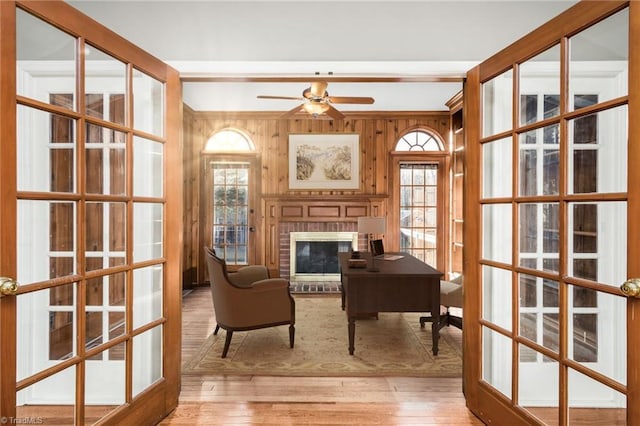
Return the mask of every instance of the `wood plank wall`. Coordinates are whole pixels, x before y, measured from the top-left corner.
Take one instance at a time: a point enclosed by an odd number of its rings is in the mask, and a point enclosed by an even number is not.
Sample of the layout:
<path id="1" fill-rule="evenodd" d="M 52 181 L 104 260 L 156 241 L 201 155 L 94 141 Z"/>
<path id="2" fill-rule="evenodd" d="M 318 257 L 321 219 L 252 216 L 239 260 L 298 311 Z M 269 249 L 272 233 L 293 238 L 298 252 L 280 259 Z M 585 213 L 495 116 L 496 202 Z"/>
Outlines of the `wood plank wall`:
<path id="1" fill-rule="evenodd" d="M 403 134 L 416 129 L 425 129 L 438 133 L 448 144 L 450 124 L 450 111 L 422 112 L 402 112 L 344 113 L 348 117 L 342 120 L 313 119 L 302 116 L 286 120 L 279 119 L 280 113 L 274 112 L 235 113 L 223 112 L 195 112 L 185 105 L 184 112 L 184 222 L 183 284 L 185 288 L 205 282 L 202 246 L 209 244 L 206 230 L 206 188 L 203 184 L 205 157 L 202 153 L 206 141 L 218 131 L 229 128 L 240 130 L 249 136 L 255 144 L 261 169 L 259 182 L 252 188 L 259 198 L 256 215 L 262 219 L 256 227 L 256 262 L 265 263 L 265 259 L 279 257 L 265 252 L 277 245 L 269 243 L 265 225 L 265 200 L 272 204 L 297 202 L 302 205 L 306 202 L 322 205 L 323 199 L 332 204 L 343 202 L 353 203 L 361 200 L 362 206 L 371 206 L 372 200 L 380 206 L 382 215 L 393 207 L 386 204 L 390 193 L 388 185 L 390 170 L 389 155 L 393 150 L 397 141 Z M 360 137 L 360 189 L 337 191 L 292 191 L 288 189 L 288 137 L 289 133 L 358 133 Z M 215 158 L 208 154 L 207 160 Z"/>

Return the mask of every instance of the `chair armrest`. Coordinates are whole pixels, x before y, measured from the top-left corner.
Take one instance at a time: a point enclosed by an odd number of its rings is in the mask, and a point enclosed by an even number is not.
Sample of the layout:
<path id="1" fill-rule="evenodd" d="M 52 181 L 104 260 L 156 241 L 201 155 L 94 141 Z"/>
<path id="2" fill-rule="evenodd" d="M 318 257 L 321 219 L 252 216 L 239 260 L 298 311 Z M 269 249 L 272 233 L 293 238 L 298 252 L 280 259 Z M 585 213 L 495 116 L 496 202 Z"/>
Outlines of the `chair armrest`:
<path id="1" fill-rule="evenodd" d="M 242 287 L 249 287 L 252 283 L 269 278 L 268 270 L 265 266 L 261 265 L 249 265 L 241 268 L 235 272 L 228 273 L 229 279 L 233 284 Z"/>
<path id="2" fill-rule="evenodd" d="M 269 278 L 271 279 L 266 279 L 255 282 L 250 286 L 252 290 L 257 291 L 269 291 L 277 289 L 285 289 L 289 287 L 289 283 L 288 280 L 280 278 Z"/>

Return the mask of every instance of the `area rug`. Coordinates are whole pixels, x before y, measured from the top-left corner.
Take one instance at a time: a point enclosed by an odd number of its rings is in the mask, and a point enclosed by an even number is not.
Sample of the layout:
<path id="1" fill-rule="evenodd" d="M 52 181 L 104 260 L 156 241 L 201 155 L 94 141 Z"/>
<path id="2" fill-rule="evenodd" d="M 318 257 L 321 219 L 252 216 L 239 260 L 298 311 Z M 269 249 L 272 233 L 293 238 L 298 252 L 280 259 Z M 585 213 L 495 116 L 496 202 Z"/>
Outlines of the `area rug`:
<path id="1" fill-rule="evenodd" d="M 340 297 L 316 296 L 295 296 L 296 306 L 296 332 L 294 349 L 290 349 L 288 343 L 288 325 L 244 332 L 235 332 L 227 357 L 221 358 L 226 333 L 223 329 L 216 335 L 211 334 L 193 356 L 183 363 L 183 374 L 214 375 L 256 375 L 321 377 L 366 376 L 451 377 L 460 377 L 462 372 L 462 332 L 454 327 L 446 327 L 441 330 L 438 356 L 433 356 L 430 322 L 424 329 L 420 329 L 418 313 L 380 313 L 378 319 L 364 319 L 356 321 L 355 352 L 352 357 L 348 352 L 348 334 L 346 313 L 341 310 Z"/>

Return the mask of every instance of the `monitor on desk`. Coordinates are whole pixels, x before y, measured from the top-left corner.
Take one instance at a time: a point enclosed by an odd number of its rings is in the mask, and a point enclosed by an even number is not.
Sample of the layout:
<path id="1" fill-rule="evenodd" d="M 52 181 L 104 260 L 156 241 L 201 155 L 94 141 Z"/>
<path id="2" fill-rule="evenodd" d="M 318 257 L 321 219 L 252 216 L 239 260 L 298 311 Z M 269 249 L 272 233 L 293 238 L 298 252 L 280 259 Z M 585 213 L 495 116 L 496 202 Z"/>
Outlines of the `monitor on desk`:
<path id="1" fill-rule="evenodd" d="M 375 240 L 371 240 L 370 243 L 370 250 L 372 254 L 373 257 L 377 257 L 383 255 L 384 253 L 384 248 L 382 239 L 377 239 Z"/>
<path id="2" fill-rule="evenodd" d="M 390 260 L 397 260 L 402 258 L 402 255 L 386 254 L 385 253 L 382 239 L 375 240 L 370 240 L 370 248 L 372 256 L 377 259 Z"/>

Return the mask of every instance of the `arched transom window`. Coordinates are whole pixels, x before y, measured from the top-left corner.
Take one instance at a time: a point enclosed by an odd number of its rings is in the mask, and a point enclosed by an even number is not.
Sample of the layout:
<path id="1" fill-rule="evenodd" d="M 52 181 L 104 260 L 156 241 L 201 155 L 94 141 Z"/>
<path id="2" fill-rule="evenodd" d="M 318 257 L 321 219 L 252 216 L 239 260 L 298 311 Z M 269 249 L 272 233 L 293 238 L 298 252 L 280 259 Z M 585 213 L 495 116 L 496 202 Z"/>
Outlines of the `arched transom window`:
<path id="1" fill-rule="evenodd" d="M 243 133 L 234 129 L 225 129 L 215 133 L 215 134 L 209 138 L 205 146 L 204 152 L 210 153 L 215 152 L 251 152 L 255 150 L 255 147 L 252 141 Z"/>
<path id="2" fill-rule="evenodd" d="M 398 141 L 395 148 L 396 151 L 444 151 L 444 145 L 438 136 L 430 132 L 423 130 L 416 130 L 408 133 L 401 137 Z"/>

